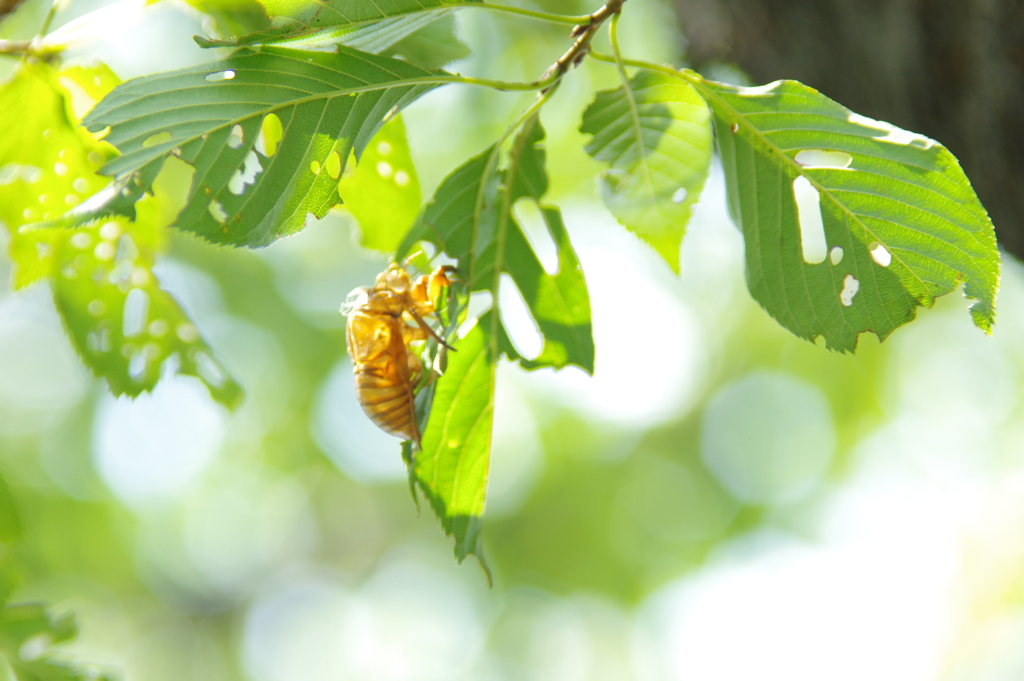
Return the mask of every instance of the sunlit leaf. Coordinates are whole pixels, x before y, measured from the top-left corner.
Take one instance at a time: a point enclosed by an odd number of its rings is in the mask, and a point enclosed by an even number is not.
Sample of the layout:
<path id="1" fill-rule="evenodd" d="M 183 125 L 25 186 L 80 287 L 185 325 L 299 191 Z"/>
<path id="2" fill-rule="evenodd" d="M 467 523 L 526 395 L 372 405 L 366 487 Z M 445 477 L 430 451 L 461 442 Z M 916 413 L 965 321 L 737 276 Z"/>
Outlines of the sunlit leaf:
<path id="1" fill-rule="evenodd" d="M 112 677 L 95 669 L 77 666 L 54 656 L 53 646 L 72 640 L 77 636 L 77 627 L 71 614 L 52 616 L 43 605 L 36 604 L 9 605 L 0 611 L 0 652 L 9 669 L 18 681 L 110 681 Z"/>
<path id="2" fill-rule="evenodd" d="M 22 535 L 22 530 L 20 518 L 14 503 L 9 486 L 4 478 L 0 476 L 0 544 L 10 544 L 20 539 Z"/>
<path id="3" fill-rule="evenodd" d="M 204 380 L 214 397 L 231 407 L 238 402 L 242 392 L 213 355 L 181 308 L 160 286 L 152 272 L 156 255 L 163 247 L 165 229 L 182 205 L 169 205 L 168 191 L 158 190 L 138 203 L 138 221 L 118 218 L 89 223 L 77 229 L 42 229 L 23 226 L 36 219 L 54 217 L 46 207 L 58 202 L 73 206 L 82 196 L 102 189 L 109 180 L 93 172 L 111 153 L 110 146 L 94 141 L 75 120 L 114 84 L 112 73 L 104 67 L 56 70 L 40 63 L 23 68 L 0 92 L 0 170 L 8 173 L 7 191 L 0 192 L 0 216 L 10 231 L 10 255 L 15 267 L 14 286 L 21 287 L 43 278 L 51 277 L 55 305 L 78 352 L 94 374 L 106 379 L 113 393 L 135 395 L 155 387 L 168 360 L 181 372 Z M 38 144 L 16 143 L 20 140 L 39 140 Z M 188 170 L 184 163 L 174 159 L 180 170 Z"/>
<path id="4" fill-rule="evenodd" d="M 454 534 L 456 541 L 456 555 L 460 561 L 472 553 L 482 558 L 480 547 L 480 532 L 485 501 L 492 430 L 495 363 L 488 326 L 492 318 L 488 315 L 477 323 L 464 337 L 453 339 L 457 351 L 449 353 L 446 370 L 434 387 L 433 400 L 422 439 L 422 450 L 415 453 L 413 463 L 415 477 L 441 521 L 447 534 Z"/>
<path id="5" fill-rule="evenodd" d="M 397 115 L 381 128 L 364 151 L 354 168 L 350 165 L 339 183 L 338 190 L 345 207 L 359 222 L 363 247 L 386 252 L 394 251 L 417 218 L 423 200 L 418 179 L 412 160 L 402 116 Z"/>
<path id="6" fill-rule="evenodd" d="M 122 152 L 101 170 L 112 177 L 141 173 L 143 189 L 166 159 L 175 155 L 196 168 L 195 179 L 186 204 L 175 225 L 216 243 L 253 246 L 264 246 L 279 237 L 302 229 L 310 213 L 319 218 L 339 202 L 338 183 L 352 150 L 359 155 L 386 117 L 434 86 L 428 84 L 404 85 L 405 80 L 434 74 L 401 61 L 341 48 L 336 54 L 265 47 L 260 53 L 245 49 L 221 62 L 135 79 L 117 88 L 94 109 L 84 122 L 92 131 L 111 127 L 107 140 Z"/>
<path id="7" fill-rule="evenodd" d="M 446 178 L 399 250 L 400 254 L 408 252 L 416 241 L 428 241 L 443 249 L 447 255 L 460 261 L 460 272 L 470 278 L 472 289 L 497 291 L 498 280 L 494 272 L 507 272 L 515 283 L 543 337 L 544 343 L 540 356 L 522 361 L 525 368 L 548 366 L 560 368 L 572 363 L 592 373 L 594 356 L 589 299 L 582 269 L 556 207 L 540 206 L 546 227 L 557 249 L 560 269 L 554 274 L 547 273 L 512 213 L 515 202 L 525 198 L 540 203 L 547 188 L 544 151 L 540 144 L 545 136 L 539 120 L 532 118 L 513 144 L 506 167 L 489 174 L 473 252 L 474 210 L 492 148 L 467 162 Z M 504 233 L 499 254 L 499 231 Z"/>
<path id="8" fill-rule="evenodd" d="M 215 23 L 216 29 L 223 39 L 235 38 L 268 29 L 270 25 L 270 21 L 262 5 L 255 0 L 185 0 L 195 9 L 209 16 Z"/>
<path id="9" fill-rule="evenodd" d="M 459 262 L 459 272 L 469 290 L 489 290 L 493 300 L 499 300 L 500 273 L 509 273 L 543 337 L 543 351 L 535 358 L 522 358 L 509 341 L 495 309 L 474 323 L 471 331 L 459 339 L 448 334 L 456 351 L 447 354 L 447 369 L 434 386 L 429 386 L 417 401 L 417 413 L 428 414 L 422 437 L 423 450 L 414 461 L 414 478 L 430 500 L 447 531 L 454 534 L 459 558 L 477 551 L 489 463 L 494 366 L 500 350 L 526 368 L 578 366 L 592 373 L 594 357 L 589 299 L 583 273 L 557 208 L 539 205 L 548 187 L 542 143 L 544 132 L 537 117 L 531 118 L 516 138 L 503 167 L 489 170 L 494 148 L 470 160 L 446 178 L 399 249 L 399 258 L 408 253 L 418 241 L 430 242 Z M 515 203 L 523 198 L 537 203 L 558 254 L 558 272 L 547 273 L 512 213 Z"/>
<path id="10" fill-rule="evenodd" d="M 446 14 L 439 19 L 419 29 L 398 41 L 382 52 L 389 56 L 398 56 L 405 60 L 425 68 L 432 69 L 440 68 L 471 55 L 470 49 L 455 33 L 455 17 L 451 14 Z"/>
<path id="11" fill-rule="evenodd" d="M 585 150 L 596 159 L 610 165 L 600 176 L 600 192 L 605 203 L 619 222 L 646 241 L 678 272 L 680 248 L 693 204 L 698 200 L 708 174 L 713 151 L 713 137 L 710 111 L 701 96 L 686 82 L 668 75 L 640 69 L 627 85 L 614 90 L 602 91 L 584 114 L 581 131 L 594 136 Z"/>
<path id="12" fill-rule="evenodd" d="M 976 300 L 970 310 L 975 323 L 988 332 L 992 327 L 1000 261 L 992 224 L 953 155 L 935 141 L 853 113 L 809 87 L 793 81 L 779 81 L 759 88 L 741 88 L 699 80 L 697 86 L 712 108 L 726 177 L 730 211 L 744 232 L 748 285 L 753 295 L 785 328 L 810 341 L 822 335 L 828 347 L 842 351 L 854 351 L 859 333 L 870 330 L 883 340 L 896 328 L 914 318 L 917 306 L 930 306 L 935 298 L 965 284 L 964 294 Z"/>
<path id="13" fill-rule="evenodd" d="M 362 0 L 261 0 L 267 14 L 272 20 L 272 27 L 243 37 L 235 41 L 196 39 L 202 47 L 280 43 L 295 46 L 308 46 L 335 43 L 374 53 L 380 52 L 439 18 L 454 8 L 479 3 L 479 0 L 386 0 L 382 2 L 370 2 Z"/>
<path id="14" fill-rule="evenodd" d="M 109 146 L 97 142 L 75 124 L 74 110 L 91 106 L 103 93 L 103 88 L 112 83 L 113 75 L 104 67 L 87 70 L 80 68 L 60 73 L 44 63 L 26 64 L 0 91 L 0 218 L 11 233 L 9 247 L 14 268 L 14 288 L 21 288 L 48 275 L 52 270 L 52 241 L 56 234 L 41 232 L 22 234 L 16 229 L 25 224 L 55 218 L 87 197 L 101 190 L 110 180 L 94 173 L 114 152 Z M 79 91 L 70 93 L 61 81 Z"/>

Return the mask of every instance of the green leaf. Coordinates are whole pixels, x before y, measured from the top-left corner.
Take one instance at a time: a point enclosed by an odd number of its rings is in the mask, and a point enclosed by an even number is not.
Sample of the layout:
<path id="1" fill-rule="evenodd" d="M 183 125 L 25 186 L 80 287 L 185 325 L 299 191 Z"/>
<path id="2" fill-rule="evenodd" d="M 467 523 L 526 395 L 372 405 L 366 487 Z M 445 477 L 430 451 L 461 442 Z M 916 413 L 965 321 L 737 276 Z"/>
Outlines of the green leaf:
<path id="1" fill-rule="evenodd" d="M 423 68 L 436 69 L 470 56 L 471 52 L 468 46 L 456 36 L 454 15 L 446 14 L 398 41 L 382 53 L 388 56 L 398 56 Z"/>
<path id="2" fill-rule="evenodd" d="M 349 165 L 339 184 L 338 190 L 345 207 L 359 222 L 363 247 L 391 253 L 395 250 L 418 216 L 422 200 L 419 182 L 411 156 L 404 124 L 400 115 L 396 115 L 378 131 L 354 167 Z"/>
<path id="3" fill-rule="evenodd" d="M 239 37 L 270 28 L 270 20 L 261 4 L 255 0 L 185 0 L 188 4 L 197 10 L 207 15 L 215 21 L 218 32 L 227 37 L 231 36 Z"/>
<path id="4" fill-rule="evenodd" d="M 413 467 L 415 477 L 441 521 L 446 533 L 456 537 L 455 553 L 460 562 L 469 554 L 474 553 L 483 561 L 480 546 L 480 532 L 485 502 L 492 428 L 495 363 L 489 333 L 490 315 L 480 319 L 463 337 L 451 340 L 457 351 L 448 354 L 446 371 L 435 383 L 432 404 L 421 441 L 422 449 L 414 454 Z"/>
<path id="5" fill-rule="evenodd" d="M 0 476 L 0 543 L 11 545 L 22 538 L 22 528 L 20 518 L 8 485 L 4 478 Z M 1 604 L 4 599 L 0 599 Z"/>
<path id="6" fill-rule="evenodd" d="M 160 287 L 152 272 L 156 252 L 161 248 L 162 229 L 152 224 L 132 223 L 123 217 L 85 226 L 55 243 L 55 261 L 60 268 L 54 275 L 54 300 L 77 350 L 95 375 L 105 377 L 113 394 L 136 396 L 157 386 L 165 362 L 176 363 L 178 373 L 195 376 L 204 382 L 213 397 L 230 408 L 237 406 L 243 393 L 200 336 L 196 328 L 174 299 Z"/>
<path id="7" fill-rule="evenodd" d="M 97 670 L 77 667 L 54 657 L 53 646 L 74 639 L 77 635 L 77 627 L 72 615 L 52 616 L 43 605 L 35 604 L 9 605 L 0 611 L 0 653 L 7 664 L 0 668 L 0 673 L 13 671 L 17 681 L 110 681 L 112 677 Z"/>
<path id="8" fill-rule="evenodd" d="M 79 67 L 58 71 L 44 64 L 28 64 L 0 92 L 0 173 L 7 172 L 8 185 L 0 195 L 0 214 L 11 233 L 10 252 L 15 268 L 14 286 L 21 287 L 43 278 L 51 278 L 55 305 L 78 352 L 93 373 L 107 380 L 113 393 L 135 395 L 154 387 L 166 362 L 176 363 L 179 372 L 200 377 L 217 400 L 234 407 L 241 397 L 241 391 L 196 332 L 195 327 L 170 295 L 161 289 L 152 271 L 156 255 L 163 250 L 164 230 L 182 206 L 171 199 L 170 181 L 176 164 L 183 197 L 189 168 L 175 158 L 153 182 L 154 194 L 136 203 L 138 222 L 122 218 L 92 222 L 79 229 L 41 229 L 24 226 L 34 219 L 54 216 L 45 208 L 57 202 L 72 205 L 89 193 L 102 190 L 109 181 L 93 172 L 114 151 L 77 127 L 77 118 L 113 85 L 113 75 L 104 67 Z M 16 143 L 20 140 L 38 140 L 37 144 Z"/>
<path id="9" fill-rule="evenodd" d="M 609 164 L 599 179 L 600 193 L 606 205 L 619 222 L 648 243 L 678 272 L 681 244 L 693 205 L 698 200 L 709 171 L 714 146 L 710 112 L 702 97 L 686 82 L 668 75 L 640 69 L 628 83 L 617 89 L 599 92 L 595 100 L 584 113 L 581 132 L 594 135 L 585 150 L 597 160 Z"/>
<path id="10" fill-rule="evenodd" d="M 422 451 L 415 455 L 412 474 L 441 520 L 446 532 L 455 536 L 457 557 L 461 560 L 471 552 L 480 556 L 479 540 L 489 462 L 495 366 L 500 350 L 526 368 L 578 366 L 592 373 L 594 357 L 589 299 L 583 274 L 557 207 L 539 206 L 558 253 L 559 269 L 554 275 L 546 272 L 511 211 L 520 198 L 540 203 L 548 185 L 542 141 L 545 135 L 537 116 L 530 118 L 512 145 L 507 164 L 501 170 L 490 167 L 496 155 L 493 147 L 459 167 L 443 182 L 398 251 L 400 259 L 420 241 L 431 242 L 457 261 L 467 290 L 487 290 L 498 301 L 499 273 L 507 272 L 519 290 L 544 339 L 541 355 L 532 359 L 521 358 L 507 338 L 496 309 L 471 323 L 471 330 L 455 339 L 458 317 L 449 325 L 448 336 L 456 351 L 447 354 L 447 368 L 436 383 L 421 390 L 416 403 L 417 414 L 427 414 L 421 441 Z"/>
<path id="11" fill-rule="evenodd" d="M 92 131 L 111 126 L 107 140 L 123 153 L 101 169 L 104 174 L 118 176 L 141 173 L 143 189 L 168 157 L 176 156 L 196 168 L 195 180 L 176 226 L 219 244 L 261 246 L 302 229 L 309 213 L 321 219 L 339 200 L 338 183 L 351 150 L 359 155 L 386 117 L 431 88 L 432 84 L 403 84 L 410 79 L 438 75 L 407 63 L 340 47 L 336 54 L 267 47 L 257 52 L 245 48 L 223 61 L 132 80 L 118 87 L 93 110 L 84 122 Z"/>
<path id="12" fill-rule="evenodd" d="M 712 108 L 725 173 L 730 211 L 744 232 L 748 285 L 755 299 L 786 328 L 808 341 L 822 335 L 829 349 L 854 351 L 859 333 L 869 330 L 882 339 L 915 317 L 917 306 L 931 306 L 935 297 L 951 292 L 963 281 L 965 295 L 978 301 L 969 309 L 976 325 L 991 331 L 1000 263 L 992 224 L 952 153 L 935 141 L 853 113 L 809 87 L 793 81 L 779 81 L 759 88 L 743 88 L 695 79 L 698 88 Z"/>
<path id="13" fill-rule="evenodd" d="M 96 83 L 110 83 L 113 76 L 104 66 L 89 70 L 79 68 L 69 72 L 60 72 L 43 63 L 25 64 L 0 91 L 0 216 L 11 235 L 9 250 L 15 267 L 13 283 L 15 288 L 23 287 L 49 275 L 53 267 L 49 233 L 24 234 L 17 230 L 23 225 L 56 217 L 107 185 L 109 180 L 95 174 L 96 169 L 113 155 L 113 149 L 96 141 L 76 124 L 74 109 L 90 107 L 103 92 L 85 90 Z M 71 94 L 60 81 L 77 88 L 78 92 Z M 77 108 L 71 105 L 76 99 L 81 103 Z"/>
<path id="14" fill-rule="evenodd" d="M 375 53 L 382 51 L 433 21 L 454 8 L 474 4 L 479 4 L 479 0 L 385 0 L 378 2 L 358 0 L 261 0 L 273 24 L 270 29 L 251 34 L 235 41 L 209 40 L 197 37 L 197 42 L 204 47 L 220 47 L 236 45 L 277 44 L 316 46 L 334 43 Z"/>
<path id="15" fill-rule="evenodd" d="M 472 290 L 489 290 L 497 297 L 498 280 L 494 271 L 509 273 L 519 290 L 544 339 L 541 355 L 526 360 L 514 354 L 525 368 L 579 366 L 589 373 L 593 371 L 594 352 L 589 299 L 583 272 L 557 208 L 540 206 L 545 224 L 557 250 L 559 267 L 555 275 L 546 272 L 512 213 L 515 202 L 524 198 L 540 203 L 547 189 L 544 151 L 540 144 L 545 135 L 537 117 L 530 119 L 514 142 L 507 167 L 487 175 L 482 212 L 479 217 L 475 253 L 473 247 L 474 210 L 493 148 L 470 160 L 446 178 L 399 250 L 399 256 L 408 253 L 417 241 L 431 242 L 460 262 L 459 270 L 470 280 Z"/>

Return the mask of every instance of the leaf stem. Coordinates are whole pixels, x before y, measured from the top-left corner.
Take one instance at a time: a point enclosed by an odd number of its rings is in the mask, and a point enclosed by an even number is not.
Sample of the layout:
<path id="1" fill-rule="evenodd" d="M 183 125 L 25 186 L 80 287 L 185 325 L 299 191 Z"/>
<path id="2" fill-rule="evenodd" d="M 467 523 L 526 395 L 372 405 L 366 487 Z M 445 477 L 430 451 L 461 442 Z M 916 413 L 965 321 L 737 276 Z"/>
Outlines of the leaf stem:
<path id="1" fill-rule="evenodd" d="M 504 143 L 515 131 L 541 108 L 557 89 L 558 78 L 552 86 L 542 91 L 532 104 L 507 128 L 492 148 L 492 152 L 488 158 L 483 171 L 475 203 L 471 239 L 469 271 L 467 278 L 467 287 L 469 291 L 473 290 L 475 262 L 477 254 L 476 250 L 482 213 L 486 199 L 486 189 L 490 176 L 496 167 L 498 156 Z M 503 253 L 504 247 L 503 242 L 504 234 L 500 233 L 495 235 L 499 242 L 499 247 L 496 254 Z M 491 305 L 497 306 L 497 283 L 492 290 L 493 301 Z M 499 266 L 496 276 L 501 276 Z"/>
<path id="2" fill-rule="evenodd" d="M 565 74 L 571 66 L 578 66 L 589 51 L 592 40 L 603 23 L 609 18 L 619 15 L 625 0 L 608 0 L 608 2 L 598 10 L 587 17 L 585 21 L 575 26 L 571 34 L 576 40 L 566 53 L 561 56 L 542 76 L 542 80 L 555 75 L 560 76 Z"/>
<path id="3" fill-rule="evenodd" d="M 581 15 L 577 16 L 556 14 L 503 5 L 494 4 L 486 3 L 472 3 L 464 6 L 470 9 L 474 7 L 499 11 L 552 22 L 576 25 L 589 21 L 592 15 Z"/>
<path id="4" fill-rule="evenodd" d="M 53 0 L 53 1 L 38 34 L 39 37 L 45 36 L 58 10 L 62 5 L 69 4 L 64 0 Z"/>
<path id="5" fill-rule="evenodd" d="M 27 55 L 31 53 L 32 41 L 15 41 L 0 39 L 0 55 L 19 56 Z"/>

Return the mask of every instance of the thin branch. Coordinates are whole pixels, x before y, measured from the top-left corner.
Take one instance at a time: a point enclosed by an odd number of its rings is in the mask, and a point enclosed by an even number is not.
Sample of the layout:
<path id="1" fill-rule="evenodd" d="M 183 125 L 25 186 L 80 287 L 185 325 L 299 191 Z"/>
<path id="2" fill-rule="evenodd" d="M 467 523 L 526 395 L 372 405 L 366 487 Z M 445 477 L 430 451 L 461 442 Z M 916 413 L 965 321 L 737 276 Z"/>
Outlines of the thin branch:
<path id="1" fill-rule="evenodd" d="M 32 41 L 28 40 L 20 41 L 15 41 L 0 39 L 0 55 L 13 55 L 20 56 L 32 54 Z"/>
<path id="2" fill-rule="evenodd" d="M 571 34 L 576 40 L 569 50 L 558 59 L 545 73 L 542 77 L 542 81 L 553 76 L 559 78 L 567 72 L 570 67 L 577 66 L 590 50 L 590 46 L 593 38 L 606 20 L 620 12 L 625 0 L 609 0 L 604 6 L 589 16 L 588 21 L 575 26 Z"/>
<path id="3" fill-rule="evenodd" d="M 494 10 L 557 23 L 576 24 L 584 23 L 590 19 L 590 15 L 575 16 L 555 14 L 509 6 L 487 3 L 473 3 L 467 4 L 463 7 L 470 8 L 478 8 Z"/>

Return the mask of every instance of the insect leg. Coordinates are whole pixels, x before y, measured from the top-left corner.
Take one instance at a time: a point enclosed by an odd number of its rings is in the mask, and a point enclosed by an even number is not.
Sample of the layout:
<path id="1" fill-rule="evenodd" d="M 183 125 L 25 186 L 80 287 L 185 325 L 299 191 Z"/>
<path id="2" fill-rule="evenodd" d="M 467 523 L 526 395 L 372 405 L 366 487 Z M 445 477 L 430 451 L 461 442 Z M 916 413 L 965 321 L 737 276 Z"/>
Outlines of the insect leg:
<path id="1" fill-rule="evenodd" d="M 423 319 L 415 310 L 411 308 L 407 310 L 421 329 L 442 346 L 447 349 L 454 351 L 457 351 L 451 346 L 427 325 Z"/>

